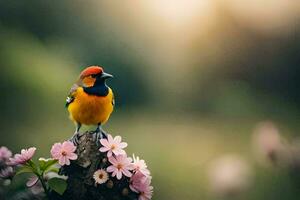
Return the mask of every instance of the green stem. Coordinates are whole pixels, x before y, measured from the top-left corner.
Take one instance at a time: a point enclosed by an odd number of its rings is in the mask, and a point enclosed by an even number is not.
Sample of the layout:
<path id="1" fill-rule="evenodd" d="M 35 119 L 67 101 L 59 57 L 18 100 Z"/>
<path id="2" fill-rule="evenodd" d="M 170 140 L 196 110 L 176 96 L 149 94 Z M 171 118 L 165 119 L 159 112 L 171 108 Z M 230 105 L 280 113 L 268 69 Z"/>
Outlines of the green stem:
<path id="1" fill-rule="evenodd" d="M 38 178 L 41 183 L 47 198 L 48 199 L 50 199 L 50 193 L 49 189 L 48 189 L 44 179 L 44 172 L 40 172 L 42 171 L 37 167 L 36 167 L 35 163 L 31 160 L 30 160 L 27 162 L 29 165 L 33 170 L 35 174 Z"/>
<path id="2" fill-rule="evenodd" d="M 44 179 L 43 177 L 43 173 L 42 175 L 38 175 L 38 177 L 41 183 L 47 197 L 47 199 L 50 199 L 50 194 L 49 189 L 48 189 Z"/>

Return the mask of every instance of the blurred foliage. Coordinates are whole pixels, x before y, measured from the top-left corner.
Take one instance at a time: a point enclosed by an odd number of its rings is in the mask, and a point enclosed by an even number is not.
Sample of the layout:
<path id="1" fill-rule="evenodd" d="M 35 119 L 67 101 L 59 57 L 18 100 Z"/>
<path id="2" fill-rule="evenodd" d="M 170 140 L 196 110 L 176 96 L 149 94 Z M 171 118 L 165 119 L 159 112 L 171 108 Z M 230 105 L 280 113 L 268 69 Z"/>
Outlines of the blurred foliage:
<path id="1" fill-rule="evenodd" d="M 255 170 L 253 187 L 243 195 L 244 199 L 296 199 L 300 197 L 297 187 L 285 170 L 275 169 L 269 170 L 257 165 L 252 155 L 250 142 L 252 127 L 261 120 L 270 119 L 278 123 L 282 128 L 284 135 L 290 138 L 297 137 L 300 102 L 300 96 L 298 90 L 300 86 L 299 55 L 300 49 L 300 8 L 296 1 L 277 0 L 272 2 L 232 0 L 178 1 L 124 1 L 38 1 L 34 0 L 22 1 L 0 0 L 0 82 L 1 96 L 0 101 L 1 145 L 9 146 L 16 153 L 21 147 L 38 146 L 45 157 L 53 143 L 72 136 L 73 126 L 64 107 L 64 101 L 70 87 L 84 67 L 91 65 L 100 65 L 116 77 L 108 83 L 113 89 L 116 97 L 116 109 L 105 129 L 115 135 L 120 133 L 129 144 L 129 152 L 135 152 L 147 161 L 153 173 L 155 192 L 155 199 L 213 199 L 209 191 L 206 169 L 210 161 L 226 153 L 237 153 L 246 158 Z"/>

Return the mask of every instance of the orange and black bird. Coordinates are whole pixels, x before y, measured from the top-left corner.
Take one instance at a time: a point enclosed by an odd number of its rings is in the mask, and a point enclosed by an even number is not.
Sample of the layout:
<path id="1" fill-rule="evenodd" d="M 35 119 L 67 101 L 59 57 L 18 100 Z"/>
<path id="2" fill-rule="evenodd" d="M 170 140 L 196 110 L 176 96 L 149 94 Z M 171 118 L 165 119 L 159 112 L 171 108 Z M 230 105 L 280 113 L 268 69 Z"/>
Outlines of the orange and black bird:
<path id="1" fill-rule="evenodd" d="M 96 66 L 90 66 L 83 70 L 80 75 L 78 80 L 71 88 L 68 96 L 66 100 L 66 106 L 68 110 L 70 115 L 70 119 L 75 122 L 76 126 L 76 130 L 74 135 L 71 140 L 76 143 L 79 135 L 79 131 L 82 124 L 87 125 L 97 125 L 96 133 L 98 138 L 105 137 L 104 133 L 101 129 L 101 125 L 103 125 L 109 118 L 113 110 L 114 106 L 114 96 L 111 88 L 107 87 L 106 80 L 113 77 L 111 74 L 105 73 L 102 67 Z"/>

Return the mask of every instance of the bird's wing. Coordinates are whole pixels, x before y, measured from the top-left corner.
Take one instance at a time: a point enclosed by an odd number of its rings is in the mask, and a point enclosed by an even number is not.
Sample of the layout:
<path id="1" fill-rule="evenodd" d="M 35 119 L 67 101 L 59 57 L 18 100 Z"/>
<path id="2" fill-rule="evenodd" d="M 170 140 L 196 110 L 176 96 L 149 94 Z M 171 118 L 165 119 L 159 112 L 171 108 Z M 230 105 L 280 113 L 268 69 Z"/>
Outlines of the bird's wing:
<path id="1" fill-rule="evenodd" d="M 70 103 L 71 104 L 74 100 L 75 98 L 75 94 L 79 86 L 76 82 L 71 88 L 69 92 L 69 94 L 66 99 L 66 103 L 65 106 L 68 107 Z"/>
<path id="2" fill-rule="evenodd" d="M 114 94 L 112 96 L 112 102 L 111 102 L 113 106 L 115 105 L 115 101 Z"/>

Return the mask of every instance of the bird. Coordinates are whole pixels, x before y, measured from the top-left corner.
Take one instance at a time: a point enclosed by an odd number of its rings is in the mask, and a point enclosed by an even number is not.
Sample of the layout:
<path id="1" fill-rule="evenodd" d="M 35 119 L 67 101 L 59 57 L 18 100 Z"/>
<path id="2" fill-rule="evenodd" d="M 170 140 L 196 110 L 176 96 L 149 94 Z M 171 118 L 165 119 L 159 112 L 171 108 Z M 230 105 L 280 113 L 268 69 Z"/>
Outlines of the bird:
<path id="1" fill-rule="evenodd" d="M 82 71 L 76 83 L 72 86 L 68 95 L 66 99 L 66 107 L 69 113 L 69 118 L 75 123 L 76 127 L 75 132 L 73 136 L 70 140 L 74 143 L 78 143 L 79 132 L 82 125 L 96 125 L 97 127 L 95 131 L 97 139 L 101 138 L 106 137 L 106 133 L 102 130 L 101 126 L 107 122 L 110 116 L 113 111 L 115 103 L 114 99 L 114 95 L 112 89 L 106 85 L 106 80 L 114 77 L 112 74 L 106 73 L 102 67 L 98 66 L 89 66 Z"/>

